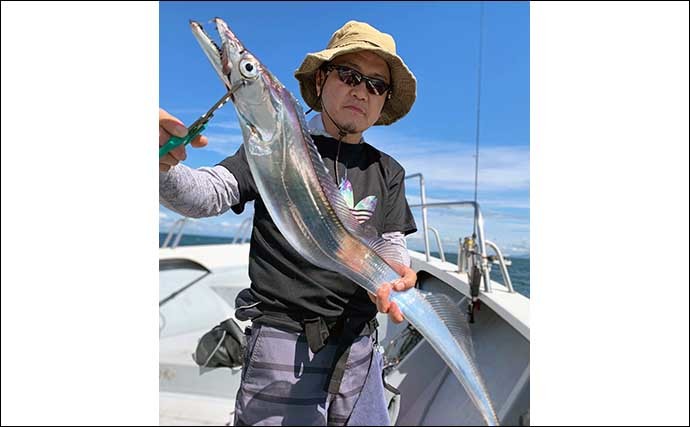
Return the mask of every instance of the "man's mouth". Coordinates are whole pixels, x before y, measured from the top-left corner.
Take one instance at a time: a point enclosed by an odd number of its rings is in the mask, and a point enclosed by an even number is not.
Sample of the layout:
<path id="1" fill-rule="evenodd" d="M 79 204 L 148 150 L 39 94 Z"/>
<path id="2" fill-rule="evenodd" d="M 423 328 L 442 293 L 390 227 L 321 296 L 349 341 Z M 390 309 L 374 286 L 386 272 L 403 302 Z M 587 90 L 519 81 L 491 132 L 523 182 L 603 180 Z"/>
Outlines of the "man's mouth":
<path id="1" fill-rule="evenodd" d="M 347 109 L 356 113 L 363 115 L 365 115 L 365 114 L 364 110 L 358 107 L 350 105 L 344 107 Z"/>

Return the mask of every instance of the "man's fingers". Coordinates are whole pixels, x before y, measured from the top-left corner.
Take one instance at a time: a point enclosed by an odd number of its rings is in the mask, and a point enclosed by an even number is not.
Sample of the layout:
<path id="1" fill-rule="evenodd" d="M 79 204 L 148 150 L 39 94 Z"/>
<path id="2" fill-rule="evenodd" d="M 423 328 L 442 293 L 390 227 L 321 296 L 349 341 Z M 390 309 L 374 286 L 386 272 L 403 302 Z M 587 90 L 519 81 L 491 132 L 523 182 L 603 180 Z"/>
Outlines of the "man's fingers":
<path id="1" fill-rule="evenodd" d="M 170 138 L 172 136 L 166 130 L 159 126 L 159 147 L 163 146 Z"/>
<path id="2" fill-rule="evenodd" d="M 394 323 L 401 323 L 404 319 L 404 317 L 400 311 L 396 303 L 392 302 L 389 309 L 389 314 Z"/>
<path id="3" fill-rule="evenodd" d="M 187 135 L 188 131 L 181 121 L 164 110 L 159 107 L 159 147 L 160 147 L 167 143 L 172 136 L 183 137 Z M 186 146 L 182 145 L 168 152 L 175 161 L 177 162 L 173 163 L 170 160 L 167 164 L 173 165 L 187 158 L 185 147 Z M 191 141 L 191 145 L 196 148 L 204 147 L 208 144 L 208 140 L 206 136 L 198 135 Z M 160 163 L 166 163 L 161 159 Z"/>
<path id="4" fill-rule="evenodd" d="M 170 134 L 179 137 L 183 137 L 187 134 L 187 130 L 185 126 L 179 120 L 168 113 L 164 109 L 159 109 L 159 126 Z"/>
<path id="5" fill-rule="evenodd" d="M 405 319 L 396 303 L 390 301 L 390 293 L 395 284 L 386 283 L 380 287 L 375 295 L 371 293 L 367 293 L 372 301 L 376 304 L 378 311 L 382 313 L 388 313 L 391 319 L 395 323 L 400 323 Z"/>
<path id="6" fill-rule="evenodd" d="M 391 288 L 390 284 L 386 284 L 380 287 L 377 293 L 377 299 L 376 303 L 379 312 L 386 313 L 388 312 L 390 305 L 389 297 Z"/>
<path id="7" fill-rule="evenodd" d="M 205 147 L 208 143 L 208 138 L 202 135 L 199 135 L 193 139 L 191 143 L 192 147 L 198 148 Z"/>
<path id="8" fill-rule="evenodd" d="M 394 281 L 394 284 L 393 288 L 397 291 L 402 291 L 406 289 L 406 283 L 401 279 Z"/>
<path id="9" fill-rule="evenodd" d="M 187 135 L 187 130 L 185 126 L 180 122 L 174 119 L 170 118 L 170 119 L 159 120 L 159 126 L 170 134 L 179 137 L 183 137 Z"/>
<path id="10" fill-rule="evenodd" d="M 173 157 L 179 161 L 183 161 L 187 158 L 186 153 L 185 147 L 186 146 L 182 145 L 175 148 L 169 152 Z"/>

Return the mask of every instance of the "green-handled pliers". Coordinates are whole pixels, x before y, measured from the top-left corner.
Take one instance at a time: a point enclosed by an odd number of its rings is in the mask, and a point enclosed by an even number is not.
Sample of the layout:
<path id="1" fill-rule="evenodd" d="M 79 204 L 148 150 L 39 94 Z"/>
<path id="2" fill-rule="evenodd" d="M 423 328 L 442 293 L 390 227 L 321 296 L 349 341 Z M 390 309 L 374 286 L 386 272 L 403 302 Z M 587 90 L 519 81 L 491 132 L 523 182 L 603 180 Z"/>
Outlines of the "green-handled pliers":
<path id="1" fill-rule="evenodd" d="M 208 122 L 212 117 L 215 111 L 220 108 L 231 99 L 232 94 L 244 84 L 239 84 L 234 86 L 218 101 L 203 115 L 188 127 L 187 135 L 183 137 L 172 136 L 164 145 L 159 148 L 159 158 L 161 158 L 173 149 L 181 145 L 185 145 L 190 142 L 205 129 Z"/>

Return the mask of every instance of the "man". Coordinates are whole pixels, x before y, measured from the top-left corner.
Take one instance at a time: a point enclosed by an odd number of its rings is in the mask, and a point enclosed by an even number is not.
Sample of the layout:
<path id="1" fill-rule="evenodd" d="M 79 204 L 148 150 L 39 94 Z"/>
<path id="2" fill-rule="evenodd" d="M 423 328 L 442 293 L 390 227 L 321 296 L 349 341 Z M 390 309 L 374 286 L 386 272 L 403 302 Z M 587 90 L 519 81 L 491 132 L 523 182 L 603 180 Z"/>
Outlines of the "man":
<path id="1" fill-rule="evenodd" d="M 295 76 L 299 81 L 302 97 L 310 108 L 320 112 L 309 121 L 309 131 L 327 167 L 358 220 L 397 247 L 408 265 L 396 265 L 403 279 L 391 284 L 384 284 L 376 295 L 369 294 L 360 286 L 341 275 L 312 265 L 291 247 L 277 229 L 261 200 L 251 175 L 243 147 L 214 167 L 191 170 L 178 162 L 187 158 L 182 145 L 160 160 L 160 202 L 169 208 L 189 217 L 202 217 L 222 214 L 229 209 L 241 214 L 247 201 L 256 201 L 249 264 L 251 287 L 241 292 L 236 301 L 236 318 L 243 320 L 252 319 L 235 411 L 235 425 L 345 425 L 389 423 L 382 387 L 380 354 L 374 351 L 377 311 L 387 313 L 396 324 L 404 320 L 400 311 L 389 299 L 391 288 L 400 291 L 415 286 L 416 275 L 410 266 L 404 236 L 417 230 L 406 199 L 404 188 L 404 170 L 394 159 L 363 141 L 362 133 L 373 125 L 390 125 L 408 113 L 416 98 L 416 79 L 396 52 L 394 38 L 364 23 L 350 21 L 334 33 L 325 50 L 307 55 Z M 180 122 L 160 110 L 160 146 L 172 135 L 183 136 L 186 132 Z M 191 144 L 195 147 L 206 146 L 206 137 L 197 137 Z"/>

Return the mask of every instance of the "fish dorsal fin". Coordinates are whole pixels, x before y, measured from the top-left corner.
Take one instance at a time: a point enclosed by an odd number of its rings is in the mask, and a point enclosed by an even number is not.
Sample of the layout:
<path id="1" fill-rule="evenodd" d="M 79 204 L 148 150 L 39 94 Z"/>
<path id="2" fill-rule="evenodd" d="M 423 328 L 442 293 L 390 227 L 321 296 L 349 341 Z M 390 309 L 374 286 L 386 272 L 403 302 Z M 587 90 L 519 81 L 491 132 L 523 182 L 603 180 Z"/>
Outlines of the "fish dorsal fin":
<path id="1" fill-rule="evenodd" d="M 386 261 L 401 264 L 406 264 L 406 260 L 404 260 L 399 248 L 395 246 L 385 239 L 378 237 L 360 237 L 360 240 L 374 251 Z"/>
<path id="2" fill-rule="evenodd" d="M 432 309 L 446 325 L 454 338 L 461 348 L 474 359 L 476 359 L 469 322 L 465 313 L 450 297 L 442 293 L 425 291 L 420 290 L 420 293 L 425 301 L 429 304 Z"/>
<path id="3" fill-rule="evenodd" d="M 327 198 L 337 217 L 346 229 L 363 243 L 369 247 L 385 260 L 400 263 L 404 263 L 402 256 L 397 248 L 389 242 L 379 237 L 373 227 L 366 228 L 355 218 L 336 184 L 330 175 L 316 146 L 311 136 L 308 132 L 308 128 L 302 112 L 301 105 L 295 100 L 297 107 L 297 113 L 303 133 L 303 137 L 313 169 L 324 193 Z"/>

